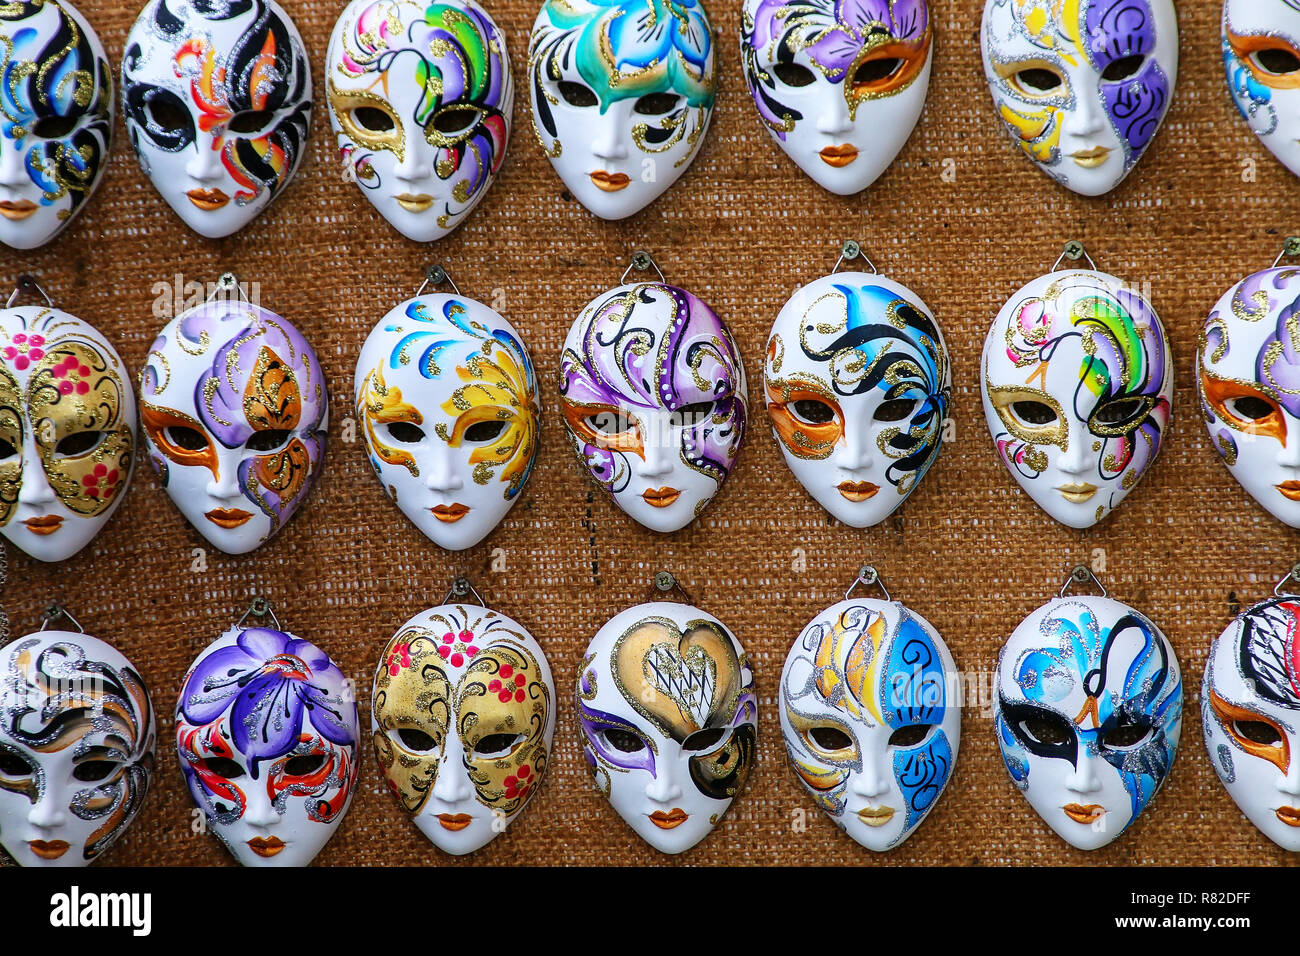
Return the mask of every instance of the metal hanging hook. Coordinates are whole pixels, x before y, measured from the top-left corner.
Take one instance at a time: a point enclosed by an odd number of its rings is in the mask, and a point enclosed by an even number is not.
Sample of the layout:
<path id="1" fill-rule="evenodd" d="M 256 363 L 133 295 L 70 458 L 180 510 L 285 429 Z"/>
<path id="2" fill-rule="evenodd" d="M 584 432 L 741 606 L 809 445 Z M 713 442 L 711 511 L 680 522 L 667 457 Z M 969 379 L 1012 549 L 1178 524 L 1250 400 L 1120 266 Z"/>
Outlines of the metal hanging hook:
<path id="1" fill-rule="evenodd" d="M 1072 585 L 1081 585 L 1091 580 L 1101 592 L 1102 598 L 1107 596 L 1106 588 L 1087 565 L 1081 564 L 1073 567 L 1058 593 L 1058 597 L 1063 598 Z"/>
<path id="2" fill-rule="evenodd" d="M 871 273 L 878 275 L 879 271 L 874 264 L 866 254 L 861 244 L 854 240 L 850 239 L 842 242 L 840 255 L 830 274 L 836 273 L 845 261 L 860 258 L 867 264 Z"/>
<path id="3" fill-rule="evenodd" d="M 78 632 L 85 633 L 84 628 L 64 606 L 56 602 L 50 605 L 41 615 L 42 622 L 40 630 L 44 631 L 51 623 L 61 617 L 66 618 Z"/>
<path id="4" fill-rule="evenodd" d="M 626 283 L 628 274 L 635 269 L 641 273 L 652 268 L 658 274 L 661 281 L 667 283 L 663 272 L 649 253 L 643 250 L 637 250 L 633 255 L 629 265 L 622 275 L 620 284 Z"/>
<path id="5" fill-rule="evenodd" d="M 675 594 L 686 603 L 694 605 L 694 600 L 670 571 L 659 571 L 653 577 L 648 600 L 663 600 L 669 595 Z"/>
<path id="6" fill-rule="evenodd" d="M 1300 236 L 1291 236 L 1286 239 L 1282 250 L 1275 260 L 1272 267 L 1277 267 L 1283 258 L 1300 256 Z"/>
<path id="7" fill-rule="evenodd" d="M 462 294 L 442 265 L 432 264 L 425 269 L 425 279 L 415 294 L 418 298 L 430 284 L 437 286 L 446 283 L 450 285 L 454 292 L 458 295 Z"/>
<path id="8" fill-rule="evenodd" d="M 253 598 L 248 608 L 238 620 L 235 626 L 237 630 L 243 627 L 245 621 L 250 617 L 269 617 L 274 624 L 276 630 L 282 630 L 280 623 L 269 600 L 265 596 L 258 595 Z"/>
<path id="9" fill-rule="evenodd" d="M 204 303 L 211 302 L 215 297 L 230 298 L 235 294 L 246 303 L 251 303 L 241 286 L 235 273 L 227 271 L 220 276 L 213 291 L 207 297 Z"/>
<path id="10" fill-rule="evenodd" d="M 453 597 L 456 603 L 462 603 L 467 595 L 472 595 L 480 605 L 486 607 L 486 603 L 466 576 L 461 575 L 453 579 L 448 592 L 442 603 L 447 604 L 453 603 Z"/>
<path id="11" fill-rule="evenodd" d="M 34 294 L 38 293 L 44 298 L 46 303 L 50 308 L 54 307 L 51 298 L 40 285 L 34 277 L 29 274 L 22 274 L 18 278 L 14 289 L 7 301 L 5 308 L 10 308 L 17 297 L 22 293 Z"/>
<path id="12" fill-rule="evenodd" d="M 1296 563 L 1283 578 L 1278 581 L 1273 590 L 1274 595 L 1279 597 L 1290 596 L 1300 596 L 1300 590 L 1284 590 L 1284 588 L 1289 582 L 1296 585 L 1300 585 L 1300 563 Z"/>
<path id="13" fill-rule="evenodd" d="M 1064 260 L 1068 259 L 1075 263 L 1083 260 L 1087 262 L 1089 268 L 1096 270 L 1097 266 L 1081 241 L 1077 240 L 1070 240 L 1065 245 L 1063 250 L 1050 271 L 1056 271 Z"/>
<path id="14" fill-rule="evenodd" d="M 846 601 L 860 584 L 866 587 L 878 587 L 885 597 L 886 601 L 893 601 L 879 573 L 875 567 L 870 565 L 864 565 L 846 591 L 845 596 Z"/>

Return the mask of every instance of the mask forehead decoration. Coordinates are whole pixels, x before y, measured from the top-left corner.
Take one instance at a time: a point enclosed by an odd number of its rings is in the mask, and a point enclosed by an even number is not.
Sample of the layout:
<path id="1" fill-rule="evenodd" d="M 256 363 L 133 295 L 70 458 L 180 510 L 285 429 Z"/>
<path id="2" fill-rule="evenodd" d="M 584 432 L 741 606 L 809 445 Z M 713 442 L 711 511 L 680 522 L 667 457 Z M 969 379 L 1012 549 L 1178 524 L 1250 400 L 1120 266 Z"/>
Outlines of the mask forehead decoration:
<path id="1" fill-rule="evenodd" d="M 716 84 L 711 23 L 700 0 L 547 0 L 532 30 L 528 63 L 534 132 L 566 187 L 587 209 L 603 219 L 620 220 L 639 211 L 668 189 L 694 161 L 713 111 Z"/>
<path id="2" fill-rule="evenodd" d="M 859 529 L 877 524 L 900 507 L 939 455 L 944 422 L 951 404 L 951 377 L 948 354 L 940 331 L 929 308 L 908 288 L 876 274 L 838 273 L 814 281 L 798 290 L 778 315 L 768 341 L 764 378 L 768 413 L 787 464 L 805 489 L 836 518 Z"/>
<path id="3" fill-rule="evenodd" d="M 541 407 L 535 370 L 520 335 L 508 321 L 489 307 L 458 294 L 418 295 L 392 310 L 372 331 L 358 358 L 355 380 L 357 411 L 370 461 L 381 483 L 403 512 L 425 535 L 444 548 L 458 551 L 475 545 L 493 530 L 519 498 L 537 457 Z"/>
<path id="4" fill-rule="evenodd" d="M 184 679 L 175 714 L 177 751 L 191 797 L 208 819 L 208 824 L 239 863 L 249 866 L 305 866 L 315 857 L 338 828 L 352 798 L 357 776 L 358 713 L 353 688 L 335 663 L 317 645 L 280 630 L 272 614 L 273 627 L 243 627 L 242 622 L 211 643 L 192 664 Z"/>
<path id="5" fill-rule="evenodd" d="M 677 531 L 694 520 L 715 496 L 733 468 L 743 440 L 747 417 L 746 380 L 738 349 L 727 327 L 705 303 L 685 290 L 660 282 L 635 282 L 603 293 L 583 310 L 568 332 L 561 357 L 559 387 L 567 432 L 581 463 L 621 508 L 645 527 L 661 532 Z"/>
<path id="6" fill-rule="evenodd" d="M 1171 0 L 987 0 L 983 16 L 982 41 L 985 71 L 997 113 L 1015 142 L 1040 169 L 1068 188 L 1087 197 L 1110 192 L 1133 169 L 1153 139 L 1168 110 L 1176 80 L 1178 63 L 1178 20 Z"/>
<path id="7" fill-rule="evenodd" d="M 443 237 L 458 226 L 486 194 L 503 162 L 510 131 L 513 88 L 504 34 L 484 9 L 472 0 L 431 3 L 408 0 L 352 0 L 339 19 L 331 39 L 326 66 L 329 113 L 345 168 L 365 197 L 390 224 L 410 240 L 425 242 Z"/>
<path id="8" fill-rule="evenodd" d="M 155 721 L 149 694 L 138 671 L 119 651 L 98 638 L 76 631 L 44 629 L 20 638 L 0 650 L 0 848 L 21 866 L 84 867 L 101 856 L 127 829 L 143 805 L 154 769 Z"/>
<path id="9" fill-rule="evenodd" d="M 1252 130 L 1279 161 L 1295 174 L 1300 175 L 1300 6 L 1292 0 L 1224 0 L 1222 17 L 1222 50 L 1229 88 L 1235 103 Z"/>
<path id="10" fill-rule="evenodd" d="M 1168 427 L 1173 390 L 1168 341 L 1160 320 L 1143 294 L 1114 276 L 1091 270 L 1065 270 L 1044 275 L 1022 288 L 1003 306 L 985 342 L 981 372 L 985 417 L 999 456 L 1019 485 L 1052 517 L 1071 528 L 1088 528 L 1102 519 L 1123 501 L 1155 460 Z"/>
<path id="11" fill-rule="evenodd" d="M 994 718 L 998 744 L 1012 781 L 1051 829 L 1073 846 L 1090 851 L 1112 842 L 1136 820 L 1165 782 L 1175 756 L 1181 728 L 1183 693 L 1178 663 L 1172 647 L 1154 623 L 1135 609 L 1103 595 L 1062 597 L 1048 602 L 1022 621 L 1001 650 L 997 664 Z M 1087 580 L 1091 572 L 1084 568 L 1075 570 L 1074 580 Z"/>
<path id="12" fill-rule="evenodd" d="M 141 375 L 142 419 L 151 462 L 173 503 L 204 538 L 228 554 L 248 553 L 278 532 L 303 503 L 323 465 L 329 405 L 322 370 L 314 351 L 294 326 L 284 318 L 250 303 L 219 298 L 184 313 L 166 325 L 153 345 Z"/>
<path id="13" fill-rule="evenodd" d="M 850 597 L 819 613 L 802 631 L 786 658 L 779 693 L 781 727 L 789 760 L 800 782 L 835 823 L 858 843 L 877 852 L 894 848 L 909 837 L 929 813 L 947 785 L 955 763 L 960 737 L 960 703 L 949 698 L 949 688 L 956 687 L 956 668 L 947 646 L 927 620 L 886 596 L 886 600 Z M 874 568 L 864 568 L 859 581 L 879 581 Z"/>
<path id="14" fill-rule="evenodd" d="M 112 77 L 106 55 L 95 31 L 74 7 L 62 0 L 13 0 L 0 6 L 0 142 L 0 242 L 16 249 L 33 249 L 50 242 L 81 211 L 100 182 L 110 151 L 114 105 Z"/>
<path id="15" fill-rule="evenodd" d="M 1275 588 L 1275 596 L 1246 609 L 1211 644 L 1202 686 L 1202 731 L 1212 764 L 1227 790 L 1249 821 L 1274 842 L 1290 852 L 1300 850 L 1300 788 L 1293 764 L 1297 759 L 1300 729 L 1300 648 L 1297 644 L 1297 626 L 1300 621 L 1300 600 L 1293 591 L 1294 571 Z"/>
<path id="16" fill-rule="evenodd" d="M 752 675 L 744 649 L 719 620 L 691 605 L 655 601 L 622 611 L 601 628 L 589 645 L 580 666 L 576 700 L 586 759 L 598 788 L 635 833 L 660 852 L 681 853 L 704 839 L 721 819 L 743 787 L 756 757 L 757 707 Z"/>
<path id="17" fill-rule="evenodd" d="M 310 67 L 301 37 L 287 14 L 272 0 L 150 0 L 127 36 L 122 69 L 122 86 L 127 129 L 140 165 L 166 202 L 191 229 L 207 238 L 223 238 L 243 228 L 274 200 L 293 177 L 303 157 L 310 127 L 312 96 Z"/>
<path id="18" fill-rule="evenodd" d="M 135 399 L 124 364 L 108 341 L 88 323 L 50 306 L 22 306 L 0 309 L 0 534 L 36 559 L 49 562 L 65 561 L 85 547 L 106 524 L 125 496 L 134 465 L 137 422 Z"/>
<path id="19" fill-rule="evenodd" d="M 540 645 L 522 625 L 497 611 L 462 603 L 449 603 L 418 614 L 402 626 L 383 651 L 374 679 L 372 736 L 382 774 L 422 833 L 441 850 L 458 855 L 476 851 L 503 832 L 539 789 L 550 759 L 555 723 L 555 691 L 550 669 Z"/>
<path id="20" fill-rule="evenodd" d="M 746 82 L 763 124 L 784 152 L 818 184 L 838 195 L 854 194 L 872 184 L 894 160 L 919 120 L 929 86 L 932 34 L 926 0 L 746 0 L 742 11 L 741 50 Z"/>
<path id="21" fill-rule="evenodd" d="M 1269 513 L 1291 527 L 1300 527 L 1300 330 L 1296 329 L 1300 306 L 1300 271 L 1293 265 L 1261 271 L 1239 282 L 1217 302 L 1202 331 L 1198 346 L 1197 382 L 1202 415 L 1214 446 L 1237 481 Z"/>

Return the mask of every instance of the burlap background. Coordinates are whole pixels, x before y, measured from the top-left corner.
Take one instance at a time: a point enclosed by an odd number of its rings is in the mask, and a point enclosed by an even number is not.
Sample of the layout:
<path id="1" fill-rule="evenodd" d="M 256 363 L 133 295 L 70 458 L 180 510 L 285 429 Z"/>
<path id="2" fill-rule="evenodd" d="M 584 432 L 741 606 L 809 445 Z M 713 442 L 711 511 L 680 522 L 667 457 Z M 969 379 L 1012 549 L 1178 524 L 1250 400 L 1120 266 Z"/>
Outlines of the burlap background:
<path id="1" fill-rule="evenodd" d="M 170 718 L 179 681 L 193 657 L 240 614 L 254 591 L 270 595 L 285 627 L 324 646 L 362 689 L 362 726 L 369 727 L 368 690 L 377 653 L 406 617 L 441 600 L 454 572 L 469 572 L 490 603 L 527 624 L 548 652 L 561 699 L 554 758 L 545 786 L 509 832 L 462 864 L 671 864 L 635 838 L 589 783 L 568 698 L 584 643 L 614 611 L 643 600 L 653 570 L 673 569 L 701 605 L 730 625 L 754 658 L 760 695 L 760 764 L 723 825 L 680 861 L 693 864 L 1258 863 L 1287 859 L 1243 818 L 1213 774 L 1199 731 L 1199 687 L 1207 645 L 1239 603 L 1260 599 L 1297 557 L 1296 537 L 1253 504 L 1217 459 L 1196 416 L 1192 372 L 1197 331 L 1212 303 L 1237 278 L 1270 264 L 1288 230 L 1297 230 L 1297 182 L 1253 137 L 1229 101 L 1220 60 L 1216 2 L 1181 3 L 1182 62 L 1176 96 L 1163 130 L 1134 174 L 1109 197 L 1087 201 L 1051 184 L 1007 141 L 984 88 L 978 44 L 980 0 L 931 0 L 937 45 L 929 100 L 921 124 L 892 169 L 860 197 L 832 197 L 801 174 L 766 136 L 744 89 L 736 40 L 740 3 L 712 1 L 721 88 L 712 128 L 694 165 L 666 197 L 625 223 L 605 223 L 568 198 L 530 132 L 523 64 L 537 0 L 497 0 L 489 9 L 507 32 L 517 84 L 513 141 L 498 183 L 460 231 L 432 247 L 410 243 L 392 231 L 342 178 L 319 95 L 310 153 L 294 185 L 242 235 L 213 243 L 188 232 L 139 172 L 120 124 L 107 178 L 87 211 L 55 244 L 30 255 L 4 250 L 0 283 L 32 271 L 61 306 L 99 326 L 136 371 L 162 321 L 151 313 L 152 286 L 177 274 L 209 282 L 225 269 L 261 283 L 263 305 L 292 318 L 317 348 L 333 394 L 329 466 L 312 496 L 286 530 L 253 555 L 231 559 L 205 547 L 207 572 L 192 572 L 193 551 L 206 543 L 182 520 L 145 464 L 117 516 L 89 548 L 61 567 L 41 566 L 9 545 L 10 579 L 3 596 L 17 635 L 37 627 L 39 610 L 56 598 L 137 662 L 151 686 L 160 719 L 158 774 L 145 811 L 107 859 L 111 864 L 231 864 L 216 838 L 191 832 L 191 805 L 175 761 Z M 1001 766 L 987 714 L 968 706 L 956 774 L 927 823 L 900 849 L 878 858 L 840 834 L 797 786 L 781 747 L 773 695 L 787 648 L 808 618 L 840 596 L 864 558 L 879 565 L 893 593 L 936 624 L 964 670 L 989 672 L 1005 634 L 1058 588 L 1068 565 L 1104 548 L 1109 592 L 1152 615 L 1177 647 L 1187 689 L 1182 744 L 1169 781 L 1146 815 L 1115 844 L 1090 855 L 1069 849 L 1030 811 Z M 1178 390 L 1173 429 L 1159 460 L 1130 500 L 1101 526 L 1081 534 L 1054 524 L 997 464 L 978 401 L 978 355 L 991 318 L 1016 287 L 1050 268 L 1066 238 L 1083 238 L 1101 268 L 1150 287 L 1173 340 Z M 954 356 L 956 437 L 896 519 L 864 533 L 834 524 L 787 471 L 762 414 L 760 358 L 771 321 L 793 288 L 828 271 L 845 236 L 863 239 L 879 269 L 915 289 L 937 313 Z M 366 466 L 360 445 L 343 443 L 356 352 L 373 323 L 415 289 L 427 262 L 445 262 L 465 294 L 487 301 L 502 289 L 505 313 L 524 334 L 542 376 L 547 417 L 538 466 L 515 511 L 482 546 L 458 556 L 438 550 L 397 513 Z M 734 476 L 698 524 L 669 538 L 646 532 L 592 490 L 564 440 L 553 381 L 562 339 L 579 307 L 617 281 L 633 248 L 651 249 L 671 280 L 702 296 L 732 327 L 749 367 L 753 426 Z M 449 864 L 418 833 L 383 785 L 367 743 L 357 797 L 320 864 Z M 322 90 L 322 60 L 341 0 L 281 0 L 304 34 Z M 80 0 L 116 64 L 139 0 Z M 506 571 L 490 573 L 492 550 L 503 551 Z"/>

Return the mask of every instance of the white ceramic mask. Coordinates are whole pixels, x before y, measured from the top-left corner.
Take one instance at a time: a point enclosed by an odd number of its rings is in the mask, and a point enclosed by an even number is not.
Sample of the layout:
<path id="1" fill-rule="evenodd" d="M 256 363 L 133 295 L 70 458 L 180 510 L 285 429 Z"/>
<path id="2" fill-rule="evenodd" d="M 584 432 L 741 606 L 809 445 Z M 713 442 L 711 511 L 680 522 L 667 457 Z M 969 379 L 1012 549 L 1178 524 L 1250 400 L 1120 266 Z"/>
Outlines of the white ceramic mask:
<path id="1" fill-rule="evenodd" d="M 733 468 L 743 440 L 747 416 L 746 381 L 740 355 L 728 329 L 707 305 L 687 291 L 657 281 L 623 285 L 601 295 L 584 309 L 567 334 L 561 359 L 559 385 L 567 432 L 581 463 L 622 509 L 645 527 L 661 532 L 674 532 L 692 522 L 714 497 Z"/>
<path id="2" fill-rule="evenodd" d="M 275 629 L 235 627 L 211 643 L 191 666 L 180 690 L 175 716 L 178 757 L 191 797 L 206 817 L 210 828 L 243 866 L 307 866 L 334 834 L 350 806 L 357 777 L 358 714 L 353 686 L 327 654 L 312 643 Z"/>
<path id="3" fill-rule="evenodd" d="M 1224 0 L 1222 23 L 1223 56 L 1229 87 L 1235 102 L 1252 129 L 1264 144 L 1291 172 L 1300 175 L 1300 7 L 1292 0 Z"/>
<path id="4" fill-rule="evenodd" d="M 1073 596 L 1051 600 L 1024 619 L 1001 649 L 997 665 L 994 710 L 995 729 L 1002 757 L 1015 785 L 1052 830 L 1078 849 L 1094 850 L 1113 841 L 1139 817 L 1166 779 L 1175 756 L 1181 728 L 1183 693 L 1178 663 L 1171 644 L 1148 618 L 1130 607 L 1107 597 Z"/>
<path id="5" fill-rule="evenodd" d="M 897 602 L 851 597 L 823 611 L 806 626 L 786 657 L 779 694 L 781 726 L 787 754 L 801 783 L 833 821 L 858 843 L 877 852 L 890 849 L 905 841 L 925 819 L 949 781 L 957 757 L 960 735 L 960 702 L 952 696 L 957 687 L 957 670 L 947 646 L 929 622 Z"/>
<path id="6" fill-rule="evenodd" d="M 239 231 L 263 211 L 292 179 L 305 153 L 312 111 L 312 79 L 305 49 L 294 23 L 274 0 L 149 0 L 126 39 L 122 70 L 122 92 L 127 130 L 141 167 L 164 199 L 188 226 L 206 238 L 221 238 Z"/>
<path id="7" fill-rule="evenodd" d="M 455 0 L 433 4 L 420 0 L 352 0 L 334 27 L 326 64 L 327 93 L 331 122 L 345 168 L 365 197 L 395 229 L 411 240 L 426 242 L 441 238 L 456 228 L 485 196 L 503 162 L 510 132 L 513 87 L 504 35 L 488 13 L 473 0 Z"/>
<path id="8" fill-rule="evenodd" d="M 1300 647 L 1295 640 L 1300 621 L 1300 606 L 1295 595 L 1286 594 L 1254 605 L 1238 616 L 1212 643 L 1203 680 L 1202 707 L 1203 736 L 1214 768 L 1234 801 L 1250 821 L 1273 842 L 1290 851 L 1300 851 L 1300 681 Z"/>
<path id="9" fill-rule="evenodd" d="M 1173 0 L 987 0 L 983 16 L 982 43 L 985 72 L 997 113 L 1015 142 L 1040 169 L 1069 189 L 1086 196 L 1100 196 L 1117 186 L 1136 165 L 1159 129 L 1171 102 L 1178 70 L 1178 29 Z"/>
<path id="10" fill-rule="evenodd" d="M 506 319 L 485 305 L 459 295 L 434 294 L 416 297 L 394 308 L 373 330 L 361 350 L 355 374 L 356 407 L 370 461 L 380 481 L 408 519 L 435 543 L 452 551 L 470 548 L 489 534 L 517 501 L 537 456 L 541 410 L 536 373 L 520 335 Z"/>
<path id="11" fill-rule="evenodd" d="M 114 107 L 112 75 L 105 52 L 94 30 L 78 11 L 63 0 L 12 0 L 0 6 L 0 140 L 0 242 L 24 251 L 47 244 L 82 210 L 100 182 L 109 157 Z"/>
<path id="12" fill-rule="evenodd" d="M 125 367 L 109 342 L 88 323 L 51 307 L 24 306 L 0 310 L 0 534 L 31 556 L 46 562 L 64 561 L 85 547 L 104 527 L 125 496 L 135 461 L 137 418 L 135 398 Z"/>
<path id="13" fill-rule="evenodd" d="M 185 312 L 166 325 L 152 347 L 141 375 L 141 417 L 151 462 L 173 503 L 204 538 L 228 555 L 248 553 L 279 531 L 303 503 L 323 465 L 328 415 L 328 398 L 319 361 L 308 343 L 288 320 L 254 305 L 221 298 Z"/>
<path id="14" fill-rule="evenodd" d="M 894 160 L 918 122 L 927 96 L 931 65 L 932 36 L 926 0 L 815 0 L 794 4 L 786 0 L 745 0 L 742 16 L 741 51 L 747 85 L 765 127 L 784 152 L 817 183 L 837 195 L 854 194 L 872 184 Z"/>
<path id="15" fill-rule="evenodd" d="M 670 602 L 654 602 L 624 610 L 603 626 L 589 644 L 580 667 L 576 704 L 584 741 L 584 753 L 597 785 L 621 817 L 643 840 L 664 853 L 681 853 L 704 839 L 721 819 L 743 787 L 756 757 L 757 711 L 752 674 L 743 648 L 719 620 L 693 606 Z"/>
<path id="16" fill-rule="evenodd" d="M 546 0 L 531 33 L 528 65 L 534 132 L 568 190 L 584 207 L 605 220 L 619 220 L 635 214 L 660 196 L 684 173 L 699 151 L 711 117 L 715 96 L 714 48 L 710 20 L 700 0 Z"/>
<path id="17" fill-rule="evenodd" d="M 1089 528 L 1119 505 L 1146 472 L 1158 453 L 1169 422 L 1173 389 L 1168 340 L 1160 320 L 1141 292 L 1111 275 L 1089 270 L 1064 270 L 1036 278 L 1010 298 L 997 317 L 984 344 L 981 381 L 986 420 L 1001 459 L 1019 485 L 1052 517 L 1071 528 Z"/>
<path id="18" fill-rule="evenodd" d="M 506 830 L 539 788 L 551 756 L 556 714 L 555 687 L 541 646 L 519 623 L 495 611 L 473 605 L 447 604 L 418 614 L 401 627 L 385 648 L 374 678 L 372 735 L 382 773 L 423 834 L 442 851 L 458 855 L 476 851 Z"/>
<path id="19" fill-rule="evenodd" d="M 26 635 L 0 649 L 0 848 L 21 866 L 83 867 L 101 856 L 132 822 L 143 805 L 154 770 L 155 720 L 149 695 L 141 677 L 129 660 L 107 643 L 80 632 L 49 629 Z"/>
<path id="20" fill-rule="evenodd" d="M 1300 527 L 1300 333 L 1296 329 L 1296 317 L 1300 312 L 1300 272 L 1290 266 L 1258 272 L 1234 286 L 1220 299 L 1207 320 L 1199 342 L 1197 377 L 1202 412 L 1213 444 L 1235 478 L 1263 508 L 1290 527 Z"/>
<path id="21" fill-rule="evenodd" d="M 797 291 L 777 317 L 768 342 L 764 381 L 768 412 L 787 464 L 809 493 L 836 518 L 857 529 L 875 525 L 899 508 L 940 453 L 944 421 L 951 403 L 951 377 L 947 350 L 933 315 L 917 295 L 895 281 L 867 273 L 838 273 L 818 279 Z"/>

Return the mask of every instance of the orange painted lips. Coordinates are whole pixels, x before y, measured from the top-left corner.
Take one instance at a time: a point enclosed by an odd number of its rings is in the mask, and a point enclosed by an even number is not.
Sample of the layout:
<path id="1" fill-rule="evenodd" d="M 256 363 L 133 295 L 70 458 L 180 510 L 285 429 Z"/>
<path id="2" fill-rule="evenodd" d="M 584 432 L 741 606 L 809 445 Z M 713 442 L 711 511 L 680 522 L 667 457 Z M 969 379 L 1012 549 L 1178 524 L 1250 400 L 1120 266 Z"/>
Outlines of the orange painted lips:
<path id="1" fill-rule="evenodd" d="M 39 208 L 36 203 L 26 200 L 0 201 L 0 216 L 12 221 L 22 221 L 29 217 Z"/>
<path id="2" fill-rule="evenodd" d="M 240 509 L 213 509 L 205 514 L 206 518 L 213 523 L 225 529 L 231 529 L 239 527 L 251 519 L 252 514 Z"/>
<path id="3" fill-rule="evenodd" d="M 836 488 L 844 498 L 855 503 L 864 501 L 869 499 L 879 492 L 879 488 L 876 484 L 869 482 L 858 482 L 844 481 Z"/>
<path id="4" fill-rule="evenodd" d="M 211 189 L 193 189 L 186 194 L 193 205 L 204 211 L 212 211 L 222 208 L 230 202 L 230 197 L 221 190 L 215 188 Z"/>
<path id="5" fill-rule="evenodd" d="M 1062 810 L 1074 821 L 1083 824 L 1092 824 L 1105 813 L 1105 808 L 1100 805 L 1082 805 L 1075 803 L 1065 804 Z"/>
<path id="6" fill-rule="evenodd" d="M 246 842 L 249 847 L 255 854 L 264 858 L 273 857 L 284 849 L 287 844 L 275 837 L 264 838 L 256 837 Z"/>
<path id="7" fill-rule="evenodd" d="M 29 847 L 34 854 L 45 860 L 54 860 L 60 858 L 71 847 L 68 842 L 59 840 L 49 841 L 34 840 L 29 842 Z"/>
<path id="8" fill-rule="evenodd" d="M 822 161 L 831 166 L 837 168 L 845 167 L 855 161 L 859 154 L 859 150 L 851 144 L 831 145 L 822 149 L 819 154 Z"/>
<path id="9" fill-rule="evenodd" d="M 47 515 L 26 519 L 23 523 L 31 533 L 41 536 L 49 536 L 59 529 L 64 519 L 56 515 Z"/>
<path id="10" fill-rule="evenodd" d="M 656 489 L 647 489 L 642 495 L 643 499 L 652 506 L 658 508 L 665 508 L 677 501 L 681 494 L 680 490 L 668 487 Z"/>
<path id="11" fill-rule="evenodd" d="M 630 183 L 630 177 L 623 173 L 611 173 L 601 170 L 590 173 L 590 179 L 597 188 L 607 192 L 615 192 L 626 188 Z"/>
<path id="12" fill-rule="evenodd" d="M 1288 499 L 1294 501 L 1300 501 L 1300 481 L 1294 480 L 1290 480 L 1276 485 L 1279 492 Z"/>
<path id="13" fill-rule="evenodd" d="M 472 817 L 467 814 L 462 813 L 458 814 L 440 814 L 436 817 L 443 828 L 454 832 L 462 830 L 470 824 Z"/>
<path id="14" fill-rule="evenodd" d="M 1288 806 L 1283 806 L 1275 809 L 1275 814 L 1280 821 L 1292 827 L 1300 827 L 1300 808 Z"/>
<path id="15" fill-rule="evenodd" d="M 455 503 L 449 506 L 440 505 L 430 509 L 434 516 L 440 521 L 446 523 L 453 523 L 462 519 L 471 509 L 466 505 L 459 503 Z"/>
<path id="16" fill-rule="evenodd" d="M 650 814 L 649 818 L 654 825 L 665 830 L 672 829 L 682 824 L 688 819 L 689 815 L 679 808 L 674 808 L 668 812 L 660 811 Z"/>

